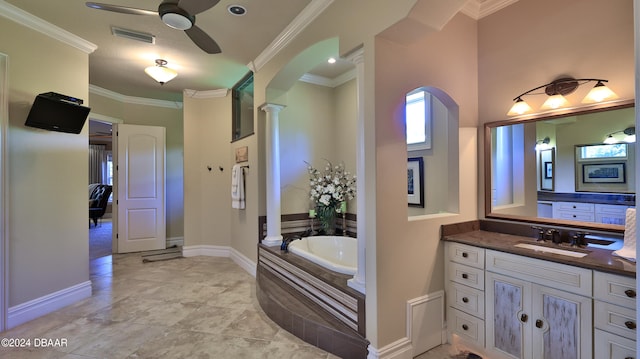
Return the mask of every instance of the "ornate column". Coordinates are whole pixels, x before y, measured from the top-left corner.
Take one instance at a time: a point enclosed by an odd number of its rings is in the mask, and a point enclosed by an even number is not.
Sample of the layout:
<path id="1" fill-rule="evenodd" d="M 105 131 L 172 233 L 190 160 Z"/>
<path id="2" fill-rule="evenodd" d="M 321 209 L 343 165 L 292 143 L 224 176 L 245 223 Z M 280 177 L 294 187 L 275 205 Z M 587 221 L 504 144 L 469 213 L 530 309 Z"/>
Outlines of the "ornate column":
<path id="1" fill-rule="evenodd" d="M 365 293 L 366 255 L 366 238 L 375 238 L 375 231 L 367 227 L 367 223 L 375 225 L 375 162 L 366 160 L 370 157 L 372 158 L 376 148 L 367 151 L 368 147 L 372 145 L 374 139 L 367 136 L 365 123 L 364 92 L 364 58 L 363 49 L 358 49 L 347 58 L 356 65 L 356 88 L 357 110 L 356 172 L 357 176 L 356 182 L 357 192 L 357 270 L 353 278 L 348 280 L 348 285 L 353 288 L 364 294 Z M 373 188 L 372 192 L 367 190 L 367 181 Z M 365 173 L 368 168 L 370 173 Z M 366 162 L 370 162 L 369 166 Z"/>
<path id="2" fill-rule="evenodd" d="M 261 242 L 268 246 L 280 246 L 283 238 L 281 234 L 281 204 L 280 181 L 280 164 L 279 141 L 279 112 L 286 106 L 267 103 L 260 107 L 261 110 L 266 112 L 266 132 L 265 136 L 266 148 L 266 192 L 267 226 L 267 233 L 265 239 Z"/>

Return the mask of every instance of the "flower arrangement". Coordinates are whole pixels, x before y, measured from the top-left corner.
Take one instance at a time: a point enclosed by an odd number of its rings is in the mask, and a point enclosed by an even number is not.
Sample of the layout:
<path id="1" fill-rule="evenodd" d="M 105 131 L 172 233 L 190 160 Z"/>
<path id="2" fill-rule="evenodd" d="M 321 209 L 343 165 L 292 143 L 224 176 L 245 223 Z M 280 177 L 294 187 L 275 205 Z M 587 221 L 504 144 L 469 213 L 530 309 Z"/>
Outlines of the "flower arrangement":
<path id="1" fill-rule="evenodd" d="M 334 166 L 328 160 L 323 172 L 319 170 L 307 163 L 310 177 L 310 199 L 315 203 L 317 214 L 323 226 L 325 234 L 332 234 L 335 229 L 335 219 L 336 213 L 346 213 L 346 201 L 354 198 L 356 191 L 356 176 L 346 171 L 343 163 Z"/>

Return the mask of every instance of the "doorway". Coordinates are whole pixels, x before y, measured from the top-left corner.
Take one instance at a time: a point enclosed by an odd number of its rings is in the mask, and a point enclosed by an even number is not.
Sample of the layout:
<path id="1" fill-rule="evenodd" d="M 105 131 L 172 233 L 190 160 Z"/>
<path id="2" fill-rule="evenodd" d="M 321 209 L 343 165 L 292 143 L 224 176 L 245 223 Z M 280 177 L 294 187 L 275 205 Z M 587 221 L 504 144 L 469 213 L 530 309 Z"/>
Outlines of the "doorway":
<path id="1" fill-rule="evenodd" d="M 89 118 L 89 197 L 91 202 L 92 195 L 97 189 L 98 185 L 114 186 L 113 167 L 112 136 L 112 123 Z M 92 260 L 112 255 L 112 250 L 113 246 L 112 239 L 113 235 L 112 216 L 112 201 L 113 195 L 110 194 L 105 206 L 96 214 L 97 218 L 89 220 L 89 259 Z M 93 206 L 103 207 L 97 204 L 98 201 L 94 201 Z"/>

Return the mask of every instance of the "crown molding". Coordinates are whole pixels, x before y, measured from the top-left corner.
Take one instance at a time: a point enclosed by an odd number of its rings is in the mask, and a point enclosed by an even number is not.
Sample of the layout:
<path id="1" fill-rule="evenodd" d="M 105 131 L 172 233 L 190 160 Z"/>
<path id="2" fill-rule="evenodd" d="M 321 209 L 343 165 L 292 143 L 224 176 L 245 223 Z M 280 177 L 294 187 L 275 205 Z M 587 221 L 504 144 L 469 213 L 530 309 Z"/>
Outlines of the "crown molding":
<path id="1" fill-rule="evenodd" d="M 256 58 L 256 59 L 247 65 L 253 72 L 257 72 L 259 70 L 270 60 L 293 40 L 297 36 L 318 16 L 330 5 L 332 4 L 334 0 L 312 0 L 296 17 Z"/>
<path id="2" fill-rule="evenodd" d="M 300 81 L 317 85 L 322 86 L 334 88 L 339 86 L 351 80 L 356 78 L 356 73 L 355 69 L 346 72 L 332 79 L 325 77 L 311 74 L 307 73 L 303 75 L 300 79 Z"/>
<path id="3" fill-rule="evenodd" d="M 464 6 L 461 11 L 465 14 L 474 19 L 477 20 L 496 12 L 518 1 L 519 0 L 469 0 Z"/>
<path id="4" fill-rule="evenodd" d="M 83 39 L 78 36 L 39 18 L 17 7 L 10 4 L 3 0 L 0 0 L 0 16 L 4 17 L 19 24 L 41 33 L 66 44 L 76 48 L 88 54 L 92 53 L 97 49 L 97 45 Z"/>
<path id="5" fill-rule="evenodd" d="M 191 98 L 199 99 L 218 98 L 222 98 L 227 96 L 229 89 L 224 88 L 222 89 L 202 91 L 187 89 L 183 91 L 184 96 Z"/>
<path id="6" fill-rule="evenodd" d="M 179 101 L 171 101 L 161 100 L 146 98 L 123 95 L 113 91 L 89 84 L 89 92 L 93 94 L 99 95 L 105 97 L 124 103 L 142 105 L 159 107 L 175 109 L 183 109 L 183 103 Z"/>

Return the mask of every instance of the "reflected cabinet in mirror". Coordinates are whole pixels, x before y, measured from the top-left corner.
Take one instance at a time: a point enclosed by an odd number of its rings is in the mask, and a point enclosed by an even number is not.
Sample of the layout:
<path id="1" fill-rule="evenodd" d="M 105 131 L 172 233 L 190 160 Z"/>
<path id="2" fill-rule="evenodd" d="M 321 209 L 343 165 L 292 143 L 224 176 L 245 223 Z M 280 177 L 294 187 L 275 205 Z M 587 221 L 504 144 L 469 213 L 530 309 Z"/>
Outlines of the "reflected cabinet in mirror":
<path id="1" fill-rule="evenodd" d="M 627 102 L 604 108 L 597 108 L 559 115 L 495 122 L 485 124 L 485 209 L 487 218 L 498 218 L 554 225 L 562 225 L 613 232 L 624 232 L 626 208 L 635 207 L 635 109 L 633 103 Z"/>

